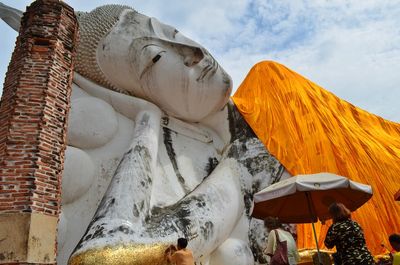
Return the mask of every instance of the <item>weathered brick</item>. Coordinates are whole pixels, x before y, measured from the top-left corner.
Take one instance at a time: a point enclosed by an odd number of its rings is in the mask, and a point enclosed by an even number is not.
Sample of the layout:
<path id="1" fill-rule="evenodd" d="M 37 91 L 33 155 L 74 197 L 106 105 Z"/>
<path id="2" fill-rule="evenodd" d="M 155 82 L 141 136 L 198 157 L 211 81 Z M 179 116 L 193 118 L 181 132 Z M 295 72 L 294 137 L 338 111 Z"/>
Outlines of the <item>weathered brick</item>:
<path id="1" fill-rule="evenodd" d="M 63 168 L 66 139 L 67 118 L 70 107 L 70 99 L 74 57 L 78 26 L 73 10 L 60 0 L 37 0 L 29 6 L 21 21 L 20 33 L 6 75 L 0 107 L 0 213 L 29 213 L 36 212 L 48 215 L 58 216 L 60 208 L 60 180 Z M 13 264 L 24 264 L 17 262 Z"/>

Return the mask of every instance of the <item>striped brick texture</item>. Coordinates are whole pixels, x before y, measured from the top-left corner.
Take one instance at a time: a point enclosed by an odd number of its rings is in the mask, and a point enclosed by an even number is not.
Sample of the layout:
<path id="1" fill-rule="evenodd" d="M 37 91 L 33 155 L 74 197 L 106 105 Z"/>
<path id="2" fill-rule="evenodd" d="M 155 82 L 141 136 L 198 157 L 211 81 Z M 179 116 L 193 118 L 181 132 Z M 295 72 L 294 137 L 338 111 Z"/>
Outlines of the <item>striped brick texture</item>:
<path id="1" fill-rule="evenodd" d="M 60 191 L 66 141 L 67 118 L 70 106 L 70 99 L 73 70 L 73 61 L 78 33 L 78 25 L 73 9 L 61 1 L 51 0 L 37 0 L 28 7 L 21 21 L 21 25 L 15 48 L 6 76 L 0 106 L 0 216 L 10 216 L 14 214 L 39 214 L 58 218 L 60 207 Z M 55 260 L 51 257 L 50 264 Z"/>

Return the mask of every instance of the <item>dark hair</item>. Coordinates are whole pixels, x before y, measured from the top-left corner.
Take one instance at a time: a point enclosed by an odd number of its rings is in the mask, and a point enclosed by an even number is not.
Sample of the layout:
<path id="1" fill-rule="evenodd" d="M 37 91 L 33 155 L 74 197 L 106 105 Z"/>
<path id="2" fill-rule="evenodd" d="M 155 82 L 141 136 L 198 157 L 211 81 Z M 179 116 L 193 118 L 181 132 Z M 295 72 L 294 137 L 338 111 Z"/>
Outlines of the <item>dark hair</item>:
<path id="1" fill-rule="evenodd" d="M 389 237 L 389 241 L 391 244 L 394 243 L 400 244 L 400 234 L 391 234 Z"/>
<path id="2" fill-rule="evenodd" d="M 334 202 L 329 207 L 329 213 L 330 213 L 334 223 L 337 222 L 346 220 L 350 219 L 351 213 L 349 209 L 343 204 Z"/>
<path id="3" fill-rule="evenodd" d="M 269 229 L 276 229 L 282 227 L 282 225 L 280 221 L 277 217 L 268 217 L 264 219 L 264 223 L 265 227 L 267 227 Z"/>
<path id="4" fill-rule="evenodd" d="M 177 246 L 182 249 L 187 247 L 188 243 L 187 239 L 185 238 L 178 238 L 177 242 Z"/>

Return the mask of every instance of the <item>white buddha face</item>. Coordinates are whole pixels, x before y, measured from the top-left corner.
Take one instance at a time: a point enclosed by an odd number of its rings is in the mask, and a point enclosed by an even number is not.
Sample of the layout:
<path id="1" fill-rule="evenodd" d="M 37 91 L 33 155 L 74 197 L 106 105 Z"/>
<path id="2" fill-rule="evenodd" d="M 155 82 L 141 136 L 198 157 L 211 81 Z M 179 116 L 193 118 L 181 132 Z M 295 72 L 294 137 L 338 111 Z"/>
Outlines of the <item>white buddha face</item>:
<path id="1" fill-rule="evenodd" d="M 228 101 L 231 91 L 232 83 L 230 77 L 207 51 L 197 43 L 187 38 L 174 28 L 132 10 L 126 9 L 121 15 L 118 22 L 109 33 L 99 44 L 97 51 L 97 56 L 99 65 L 104 74 L 113 85 L 134 95 L 152 102 L 171 115 L 184 120 L 196 122 L 222 108 Z"/>

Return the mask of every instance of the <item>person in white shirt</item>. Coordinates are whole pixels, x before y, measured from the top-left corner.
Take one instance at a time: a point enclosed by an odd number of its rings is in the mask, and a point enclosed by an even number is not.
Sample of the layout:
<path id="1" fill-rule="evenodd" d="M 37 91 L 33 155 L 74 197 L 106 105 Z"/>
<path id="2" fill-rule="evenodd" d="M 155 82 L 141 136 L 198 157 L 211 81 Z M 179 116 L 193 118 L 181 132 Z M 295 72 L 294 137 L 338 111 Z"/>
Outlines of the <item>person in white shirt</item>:
<path id="1" fill-rule="evenodd" d="M 277 239 L 275 231 L 278 233 L 279 239 L 280 242 L 287 241 L 287 248 L 288 252 L 287 255 L 288 261 L 290 265 L 296 265 L 300 258 L 297 248 L 296 243 L 291 233 L 284 230 L 281 223 L 278 218 L 272 217 L 267 217 L 264 222 L 266 228 L 269 233 L 268 238 L 267 245 L 263 253 L 267 255 L 271 258 L 275 252 L 277 247 Z"/>

